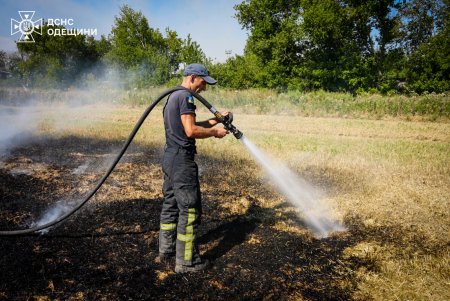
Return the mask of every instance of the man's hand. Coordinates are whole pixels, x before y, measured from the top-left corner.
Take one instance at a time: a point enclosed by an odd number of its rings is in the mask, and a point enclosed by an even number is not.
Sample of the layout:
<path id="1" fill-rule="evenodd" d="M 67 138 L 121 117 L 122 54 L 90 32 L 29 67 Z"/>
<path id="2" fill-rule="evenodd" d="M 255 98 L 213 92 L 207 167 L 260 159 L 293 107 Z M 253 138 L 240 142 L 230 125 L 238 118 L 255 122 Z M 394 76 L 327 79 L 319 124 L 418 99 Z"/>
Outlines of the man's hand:
<path id="1" fill-rule="evenodd" d="M 222 114 L 220 115 L 224 116 L 224 117 L 229 115 L 229 111 L 225 111 L 220 113 Z M 216 117 L 216 120 L 219 124 L 219 121 Z"/>
<path id="2" fill-rule="evenodd" d="M 182 124 L 187 137 L 197 139 L 213 137 L 222 138 L 228 134 L 228 132 L 226 129 L 218 127 L 216 128 L 211 127 L 212 125 L 207 122 L 196 123 L 196 116 L 193 114 L 182 114 L 181 117 Z M 203 125 L 209 125 L 209 128 Z"/>
<path id="3" fill-rule="evenodd" d="M 213 129 L 217 130 L 216 131 L 216 134 L 215 132 L 214 137 L 218 138 L 222 138 L 226 136 L 228 133 L 229 135 L 229 130 L 228 132 L 225 128 L 219 127 Z"/>

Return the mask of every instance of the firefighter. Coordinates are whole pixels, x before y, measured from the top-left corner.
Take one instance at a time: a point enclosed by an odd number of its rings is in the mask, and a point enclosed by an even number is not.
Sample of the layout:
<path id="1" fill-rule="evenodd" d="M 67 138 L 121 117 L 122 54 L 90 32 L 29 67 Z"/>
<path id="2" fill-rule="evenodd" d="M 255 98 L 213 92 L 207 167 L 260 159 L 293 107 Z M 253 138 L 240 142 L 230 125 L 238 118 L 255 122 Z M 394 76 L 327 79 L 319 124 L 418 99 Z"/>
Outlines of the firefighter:
<path id="1" fill-rule="evenodd" d="M 209 265 L 208 260 L 200 258 L 196 238 L 202 212 L 200 187 L 199 182 L 198 167 L 194 159 L 196 152 L 196 139 L 213 137 L 222 138 L 228 134 L 227 130 L 222 127 L 213 127 L 220 122 L 215 118 L 199 122 L 196 118 L 194 97 L 187 90 L 179 90 L 172 93 L 168 98 L 163 111 L 166 141 L 163 163 L 164 180 L 163 189 L 164 199 L 160 219 L 159 250 L 159 258 L 161 262 L 167 262 L 175 254 L 175 272 L 180 273 L 205 270 Z M 190 64 L 185 68 L 182 86 L 198 93 L 206 90 L 207 84 L 214 85 L 217 81 L 210 76 L 206 68 L 200 64 Z M 224 112 L 225 117 L 229 112 Z"/>

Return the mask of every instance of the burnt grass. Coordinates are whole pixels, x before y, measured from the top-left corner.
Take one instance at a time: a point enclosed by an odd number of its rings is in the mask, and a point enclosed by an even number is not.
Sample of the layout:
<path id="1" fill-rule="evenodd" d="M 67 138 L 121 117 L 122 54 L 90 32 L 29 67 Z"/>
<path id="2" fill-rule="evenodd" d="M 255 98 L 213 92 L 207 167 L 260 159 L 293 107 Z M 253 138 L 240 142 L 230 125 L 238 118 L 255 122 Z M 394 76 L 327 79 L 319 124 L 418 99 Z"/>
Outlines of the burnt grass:
<path id="1" fill-rule="evenodd" d="M 159 216 L 162 201 L 161 194 L 162 173 L 159 166 L 162 151 L 158 148 L 134 146 L 126 153 L 133 155 L 128 158 L 130 169 L 119 169 L 118 173 L 124 175 L 114 189 L 102 188 L 96 197 L 74 215 L 45 234 L 0 237 L 0 300 L 265 300 L 350 300 L 357 289 L 358 280 L 354 272 L 359 269 L 376 270 L 376 264 L 369 260 L 343 255 L 344 250 L 368 238 L 357 220 L 348 221 L 349 232 L 318 240 L 310 235 L 276 230 L 273 226 L 278 218 L 274 208 L 262 208 L 257 198 L 266 192 L 258 192 L 260 186 L 255 178 L 253 187 L 236 187 L 234 182 L 227 186 L 215 188 L 214 184 L 226 180 L 227 168 L 244 168 L 239 163 L 219 162 L 206 156 L 199 156 L 199 160 L 205 163 L 207 175 L 215 174 L 211 185 L 202 185 L 203 201 L 203 216 L 199 234 L 200 250 L 204 257 L 212 260 L 212 266 L 208 271 L 192 274 L 174 274 L 174 261 L 162 264 L 157 260 Z M 96 140 L 72 136 L 55 138 L 43 137 L 12 150 L 0 166 L 0 230 L 24 229 L 44 210 L 82 184 L 92 183 L 100 177 L 92 177 L 83 182 L 72 171 L 91 155 L 107 154 L 110 150 L 122 146 L 120 141 Z M 244 198 L 250 205 L 244 214 L 228 213 L 220 204 Z M 148 197 L 136 197 L 125 188 L 138 186 L 155 191 Z M 42 170 L 31 173 L 13 171 L 16 166 L 46 166 Z M 283 217 L 300 225 L 302 221 L 293 215 Z M 140 175 L 147 176 L 143 184 L 136 179 Z M 209 181 L 203 175 L 201 182 Z M 212 170 L 214 166 L 223 171 Z"/>

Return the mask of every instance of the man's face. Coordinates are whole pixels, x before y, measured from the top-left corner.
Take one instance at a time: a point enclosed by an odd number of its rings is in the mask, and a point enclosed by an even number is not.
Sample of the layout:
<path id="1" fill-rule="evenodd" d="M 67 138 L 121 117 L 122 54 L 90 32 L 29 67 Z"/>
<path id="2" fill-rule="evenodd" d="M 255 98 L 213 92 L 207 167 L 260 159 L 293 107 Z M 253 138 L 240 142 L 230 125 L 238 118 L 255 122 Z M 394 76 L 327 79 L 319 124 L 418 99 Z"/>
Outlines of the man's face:
<path id="1" fill-rule="evenodd" d="M 199 93 L 206 90 L 206 86 L 207 84 L 205 80 L 201 77 L 196 75 L 192 75 L 193 79 L 192 85 L 191 89 L 196 92 Z"/>

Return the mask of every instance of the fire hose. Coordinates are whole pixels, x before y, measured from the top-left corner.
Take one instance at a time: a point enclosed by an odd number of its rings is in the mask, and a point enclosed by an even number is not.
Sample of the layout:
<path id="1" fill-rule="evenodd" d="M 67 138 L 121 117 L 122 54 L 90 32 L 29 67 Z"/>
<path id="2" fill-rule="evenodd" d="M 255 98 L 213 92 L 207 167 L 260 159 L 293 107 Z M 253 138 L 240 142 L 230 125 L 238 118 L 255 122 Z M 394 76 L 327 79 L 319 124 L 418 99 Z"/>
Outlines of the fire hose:
<path id="1" fill-rule="evenodd" d="M 136 124 L 115 160 L 113 162 L 104 175 L 97 184 L 85 197 L 82 201 L 69 211 L 52 221 L 42 225 L 31 228 L 19 230 L 9 230 L 0 231 L 0 236 L 13 236 L 29 234 L 51 227 L 65 220 L 77 211 L 90 200 L 103 184 L 112 172 L 124 154 L 140 128 L 147 117 L 157 104 L 166 96 L 178 90 L 186 90 L 192 94 L 196 98 L 212 112 L 219 122 L 223 124 L 226 129 L 230 132 L 238 139 L 242 138 L 243 134 L 232 124 L 232 114 L 225 116 L 223 115 L 204 98 L 197 93 L 181 86 L 177 86 L 177 87 L 166 90 L 146 109 Z"/>

